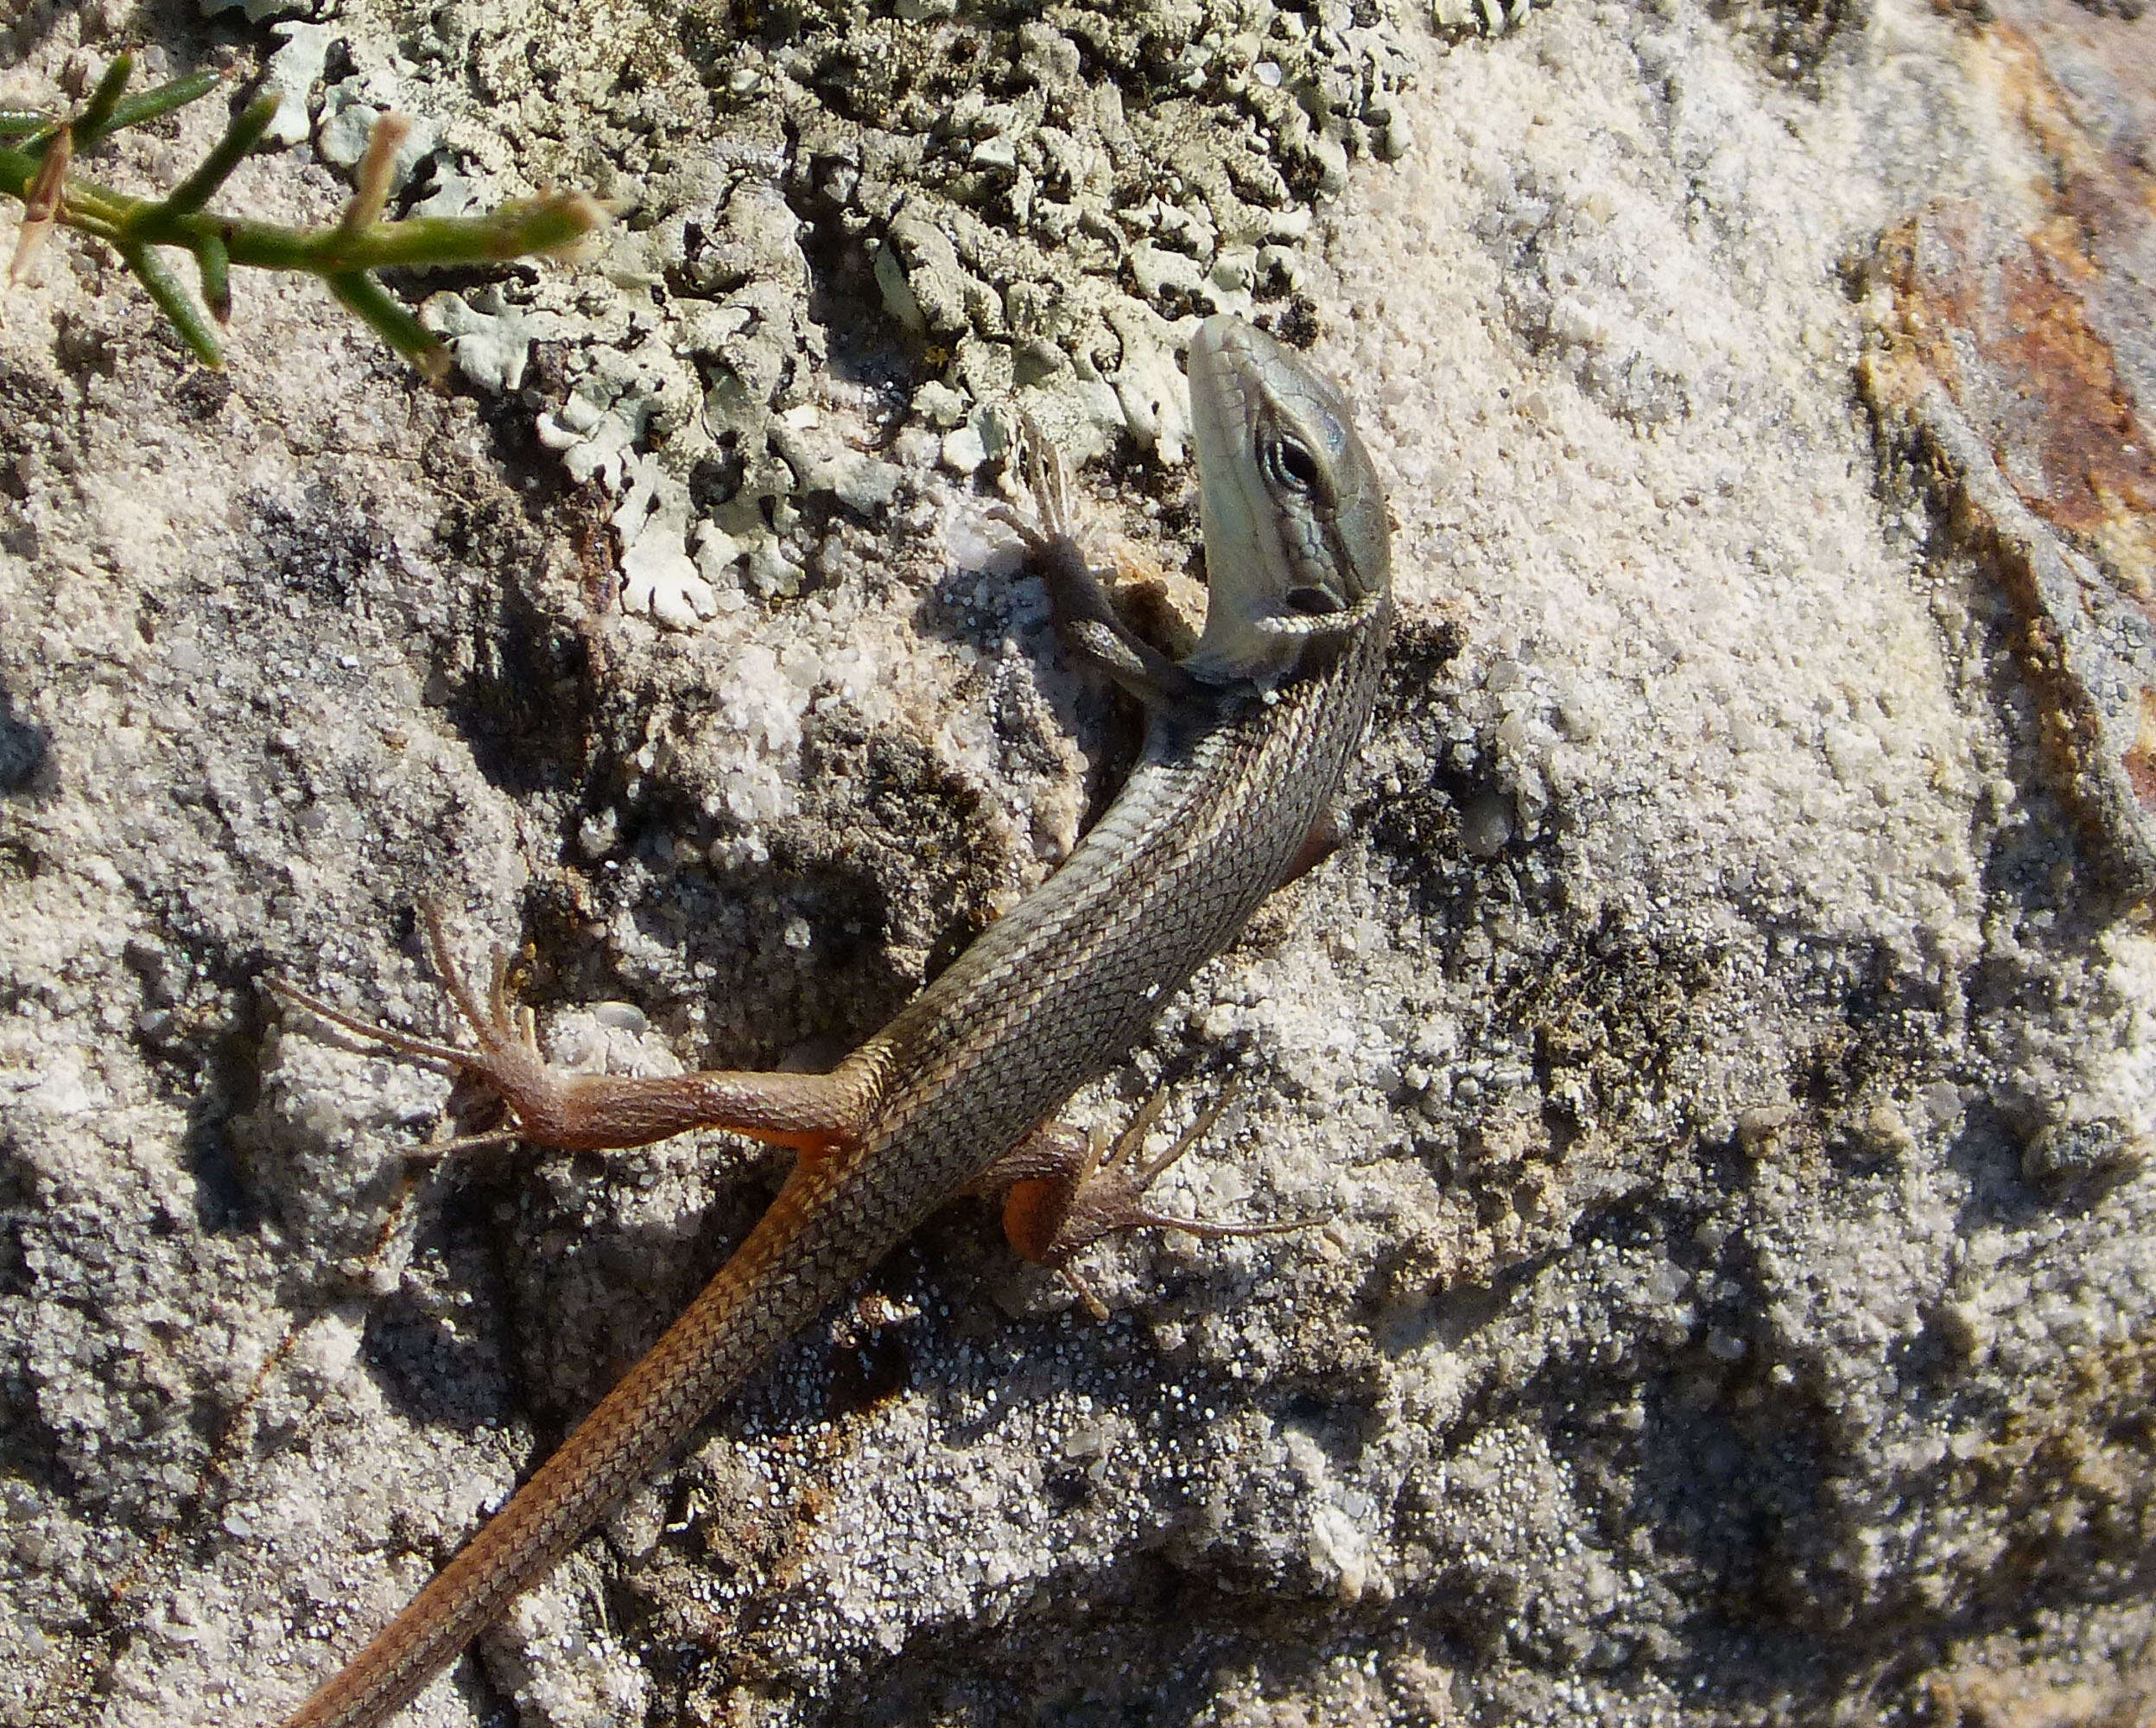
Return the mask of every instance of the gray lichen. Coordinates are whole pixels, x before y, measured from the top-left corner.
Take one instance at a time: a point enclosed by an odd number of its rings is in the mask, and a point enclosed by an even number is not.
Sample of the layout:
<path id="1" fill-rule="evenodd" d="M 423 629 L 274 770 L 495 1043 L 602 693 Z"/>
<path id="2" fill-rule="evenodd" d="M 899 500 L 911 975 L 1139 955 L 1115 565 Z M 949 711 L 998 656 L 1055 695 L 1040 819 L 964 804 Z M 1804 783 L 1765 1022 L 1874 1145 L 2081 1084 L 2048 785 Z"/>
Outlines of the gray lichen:
<path id="1" fill-rule="evenodd" d="M 573 407 L 542 409 L 542 435 L 577 481 L 598 480 L 612 496 L 627 606 L 684 628 L 711 612 L 723 587 L 791 592 L 806 550 L 782 524 L 819 494 L 870 517 L 897 494 L 898 474 L 788 453 L 784 416 L 811 403 L 837 344 L 876 390 L 835 435 L 874 457 L 912 423 L 949 428 L 950 407 L 999 409 L 1015 396 L 1081 458 L 1122 446 L 1172 466 L 1184 457 L 1178 350 L 1195 318 L 1297 293 L 1314 202 L 1339 191 L 1352 157 L 1405 148 L 1392 102 L 1410 63 L 1386 8 L 1211 5 L 1075 9 L 1024 22 L 878 14 L 867 5 L 809 7 L 752 34 L 720 9 L 625 21 L 623 37 L 586 26 L 540 28 L 525 62 L 499 53 L 508 25 L 460 14 L 443 47 L 486 70 L 473 102 L 440 85 L 421 95 L 365 46 L 376 29 L 424 35 L 436 27 L 393 7 L 346 18 L 357 72 L 326 92 L 325 149 L 345 112 L 415 98 L 445 172 L 472 186 L 472 164 L 528 157 L 523 130 L 548 130 L 546 111 L 615 87 L 596 146 L 630 172 L 603 188 L 633 208 L 606 267 L 618 299 L 598 305 L 589 286 L 544 280 L 493 288 L 484 308 L 445 292 L 427 308 L 474 383 L 509 390 L 523 374 L 518 344 L 544 332 Z M 518 115 L 518 149 L 505 146 L 496 109 Z M 944 457 L 961 467 L 975 459 L 962 437 Z"/>

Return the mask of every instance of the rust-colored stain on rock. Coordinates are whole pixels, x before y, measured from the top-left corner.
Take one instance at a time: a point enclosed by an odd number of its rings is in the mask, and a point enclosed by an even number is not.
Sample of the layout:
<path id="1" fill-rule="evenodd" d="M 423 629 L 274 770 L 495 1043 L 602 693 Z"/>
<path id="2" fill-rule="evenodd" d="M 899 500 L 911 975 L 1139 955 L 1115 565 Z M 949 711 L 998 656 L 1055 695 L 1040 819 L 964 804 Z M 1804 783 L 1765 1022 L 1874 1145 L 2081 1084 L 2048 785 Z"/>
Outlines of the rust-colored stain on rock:
<path id="1" fill-rule="evenodd" d="M 2122 757 L 2122 766 L 2143 808 L 2156 809 L 2156 692 L 2145 688 L 2141 692 L 2141 722 L 2139 735 Z"/>
<path id="2" fill-rule="evenodd" d="M 2002 0 L 1990 21 L 1969 26 L 1964 48 L 1998 96 L 2001 124 L 2019 130 L 2046 170 L 2032 177 L 2032 204 L 2016 216 L 1974 200 L 1933 202 L 1885 234 L 1875 264 L 1893 304 L 1862 381 L 1885 420 L 1918 429 L 1946 511 L 2023 617 L 2026 671 L 2044 703 L 2060 793 L 2101 832 L 2133 893 L 2156 895 L 2156 448 L 2150 422 L 2156 398 L 2156 177 L 2149 168 L 2156 131 L 2156 21 L 2100 16 L 2067 0 Z"/>
<path id="3" fill-rule="evenodd" d="M 2067 99 L 2045 59 L 2042 40 L 2001 22 L 1990 34 L 2003 95 L 2060 168 L 2052 213 L 2031 232 L 2016 232 L 1975 203 L 1933 204 L 1888 235 L 1882 252 L 1912 354 L 1943 384 L 1988 445 L 2006 480 L 2031 510 L 2116 567 L 2146 607 L 2156 594 L 2156 451 L 2137 407 L 2136 382 L 2125 375 L 2110 331 L 2123 321 L 2145 333 L 2156 325 L 2156 302 L 2130 266 L 2156 245 L 2156 181 L 2140 164 L 2140 130 L 2128 125 L 2100 140 L 2075 129 Z M 2156 90 L 2145 92 L 2147 124 L 2156 128 Z"/>
<path id="4" fill-rule="evenodd" d="M 2083 290 L 2099 274 L 2088 258 L 2066 250 L 2070 237 L 2055 231 L 2033 238 L 1998 235 L 1984 211 L 1966 206 L 1934 207 L 1900 228 L 1888 244 L 1904 255 L 1895 276 L 1904 325 L 1926 372 L 1941 382 L 1986 442 L 2002 475 L 2029 509 L 2114 567 L 2146 612 L 2156 597 L 2156 454 L 2109 343 L 2092 327 Z"/>
<path id="5" fill-rule="evenodd" d="M 1913 351 L 1982 433 L 2006 476 L 2026 504 L 2060 528 L 2087 536 L 2101 530 L 2120 505 L 2145 511 L 2156 494 L 2156 472 L 2109 346 L 2091 328 L 2078 289 L 2095 273 L 2088 260 L 2017 235 L 2000 236 L 1980 206 L 1935 206 L 1895 231 L 1886 244 L 1903 324 Z"/>

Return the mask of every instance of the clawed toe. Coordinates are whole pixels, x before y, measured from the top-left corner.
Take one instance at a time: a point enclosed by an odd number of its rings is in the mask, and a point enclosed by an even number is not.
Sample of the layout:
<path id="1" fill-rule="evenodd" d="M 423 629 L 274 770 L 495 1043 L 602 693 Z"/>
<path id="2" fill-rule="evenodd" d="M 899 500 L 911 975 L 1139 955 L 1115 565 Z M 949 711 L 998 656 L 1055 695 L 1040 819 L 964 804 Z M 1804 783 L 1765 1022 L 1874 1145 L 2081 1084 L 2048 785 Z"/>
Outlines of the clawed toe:
<path id="1" fill-rule="evenodd" d="M 1258 1223 L 1221 1223 L 1164 1213 L 1145 1204 L 1145 1197 L 1155 1181 L 1205 1137 L 1234 1099 L 1237 1089 L 1232 1085 L 1202 1110 L 1166 1150 L 1142 1166 L 1138 1161 L 1144 1142 L 1164 1109 L 1165 1092 L 1156 1092 L 1082 1183 L 1074 1202 L 1070 1221 L 1085 1239 L 1074 1244 L 1073 1250 L 1107 1235 L 1140 1228 L 1162 1228 L 1204 1237 L 1222 1238 L 1275 1235 L 1304 1228 L 1312 1221 L 1301 1219 Z"/>
<path id="2" fill-rule="evenodd" d="M 1045 530 L 1037 518 L 1005 500 L 994 500 L 986 506 L 985 512 L 989 520 L 1010 530 L 1018 537 L 1028 553 L 1037 556 L 1043 555 L 1053 543 L 1053 535 Z"/>
<path id="3" fill-rule="evenodd" d="M 509 956 L 498 946 L 492 952 L 485 1001 L 474 992 L 453 956 L 444 917 L 437 904 L 427 900 L 420 907 L 428 955 L 442 987 L 471 1030 L 475 1047 L 466 1048 L 424 1038 L 356 1015 L 279 979 L 266 976 L 263 984 L 273 995 L 360 1038 L 385 1046 L 399 1055 L 441 1064 L 454 1077 L 447 1114 L 453 1119 L 518 1115 L 508 1095 L 517 1079 L 545 1067 L 536 1040 L 536 1019 L 529 1008 L 514 1003 L 509 991 Z M 521 1137 L 521 1128 L 512 1122 L 429 1146 L 428 1156 L 508 1142 Z"/>
<path id="4" fill-rule="evenodd" d="M 1018 416 L 1020 429 L 1019 452 L 1023 465 L 1023 486 L 1030 503 L 1030 511 L 1002 499 L 988 505 L 989 518 L 1015 532 L 1036 556 L 1074 537 L 1068 471 L 1056 449 L 1031 416 L 1021 410 Z"/>
<path id="5" fill-rule="evenodd" d="M 472 1052 L 444 1045 L 350 1013 L 330 1002 L 275 977 L 263 977 L 262 986 L 277 998 L 363 1039 L 386 1045 L 401 1054 L 460 1067 L 472 1060 Z"/>

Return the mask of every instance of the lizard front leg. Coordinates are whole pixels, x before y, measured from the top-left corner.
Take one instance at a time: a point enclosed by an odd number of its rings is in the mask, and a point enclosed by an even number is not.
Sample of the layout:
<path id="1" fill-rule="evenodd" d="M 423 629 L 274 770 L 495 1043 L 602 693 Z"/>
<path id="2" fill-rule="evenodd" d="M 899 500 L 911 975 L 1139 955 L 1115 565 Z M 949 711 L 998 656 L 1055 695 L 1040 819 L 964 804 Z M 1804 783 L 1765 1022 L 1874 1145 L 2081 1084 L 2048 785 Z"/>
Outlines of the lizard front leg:
<path id="1" fill-rule="evenodd" d="M 1030 416 L 1022 416 L 1024 480 L 1031 505 L 1030 514 L 1004 503 L 991 506 L 990 516 L 1018 534 L 1042 575 L 1060 636 L 1073 656 L 1108 677 L 1152 709 L 1215 696 L 1129 628 L 1085 555 L 1069 499 L 1068 473 L 1060 454 Z"/>

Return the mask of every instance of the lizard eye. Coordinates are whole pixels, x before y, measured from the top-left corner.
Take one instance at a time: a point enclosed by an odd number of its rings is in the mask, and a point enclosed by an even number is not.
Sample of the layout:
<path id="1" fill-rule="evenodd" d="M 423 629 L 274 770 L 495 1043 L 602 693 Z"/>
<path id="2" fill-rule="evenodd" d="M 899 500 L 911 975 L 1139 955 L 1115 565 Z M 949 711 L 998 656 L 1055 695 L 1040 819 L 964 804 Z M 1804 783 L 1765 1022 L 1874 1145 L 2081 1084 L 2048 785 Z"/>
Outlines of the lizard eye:
<path id="1" fill-rule="evenodd" d="M 1319 492 L 1322 478 L 1316 458 L 1305 446 L 1288 437 L 1275 437 L 1264 446 L 1264 461 L 1268 476 L 1274 483 L 1307 495 Z"/>

